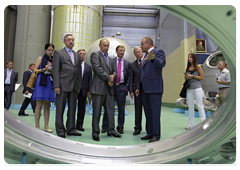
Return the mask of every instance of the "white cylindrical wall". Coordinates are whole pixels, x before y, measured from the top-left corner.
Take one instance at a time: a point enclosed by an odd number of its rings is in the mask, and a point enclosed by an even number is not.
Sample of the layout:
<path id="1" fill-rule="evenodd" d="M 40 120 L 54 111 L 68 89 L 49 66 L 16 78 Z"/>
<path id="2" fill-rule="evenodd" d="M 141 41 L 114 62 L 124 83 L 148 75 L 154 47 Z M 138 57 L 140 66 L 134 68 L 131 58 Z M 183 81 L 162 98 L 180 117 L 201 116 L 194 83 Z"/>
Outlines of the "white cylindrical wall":
<path id="1" fill-rule="evenodd" d="M 38 57 L 45 54 L 44 48 L 45 44 L 49 42 L 50 28 L 50 23 L 51 15 L 50 17 L 51 6 L 41 5 L 18 5 L 17 23 L 16 34 L 14 51 L 13 68 L 14 70 L 18 71 L 18 83 L 22 83 L 23 74 L 28 68 L 30 63 L 35 63 Z M 21 104 L 24 98 L 22 94 L 22 85 L 16 92 L 16 104 Z"/>

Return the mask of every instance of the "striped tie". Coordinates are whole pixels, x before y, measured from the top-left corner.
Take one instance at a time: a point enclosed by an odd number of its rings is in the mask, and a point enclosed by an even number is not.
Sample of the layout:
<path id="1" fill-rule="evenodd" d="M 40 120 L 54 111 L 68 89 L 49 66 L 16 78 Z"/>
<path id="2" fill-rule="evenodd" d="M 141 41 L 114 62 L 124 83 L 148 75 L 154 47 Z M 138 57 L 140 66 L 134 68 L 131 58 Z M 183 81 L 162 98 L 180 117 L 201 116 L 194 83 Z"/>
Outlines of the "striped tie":
<path id="1" fill-rule="evenodd" d="M 117 80 L 116 80 L 118 84 L 120 82 L 121 78 L 121 59 L 117 59 L 119 60 L 118 64 L 117 73 Z"/>
<path id="2" fill-rule="evenodd" d="M 74 58 L 73 51 L 71 50 L 69 50 L 71 61 L 72 59 L 73 66 L 74 64 Z"/>

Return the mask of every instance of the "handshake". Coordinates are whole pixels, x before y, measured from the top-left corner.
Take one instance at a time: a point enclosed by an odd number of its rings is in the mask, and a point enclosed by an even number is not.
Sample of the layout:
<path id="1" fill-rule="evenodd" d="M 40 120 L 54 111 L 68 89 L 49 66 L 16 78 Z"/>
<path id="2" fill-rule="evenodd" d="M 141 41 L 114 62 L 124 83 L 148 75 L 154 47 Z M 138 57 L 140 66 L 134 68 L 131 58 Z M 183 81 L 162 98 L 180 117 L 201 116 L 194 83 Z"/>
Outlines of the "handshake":
<path id="1" fill-rule="evenodd" d="M 110 75 L 110 82 L 109 80 L 108 84 L 111 88 L 113 86 L 114 76 L 112 75 Z"/>

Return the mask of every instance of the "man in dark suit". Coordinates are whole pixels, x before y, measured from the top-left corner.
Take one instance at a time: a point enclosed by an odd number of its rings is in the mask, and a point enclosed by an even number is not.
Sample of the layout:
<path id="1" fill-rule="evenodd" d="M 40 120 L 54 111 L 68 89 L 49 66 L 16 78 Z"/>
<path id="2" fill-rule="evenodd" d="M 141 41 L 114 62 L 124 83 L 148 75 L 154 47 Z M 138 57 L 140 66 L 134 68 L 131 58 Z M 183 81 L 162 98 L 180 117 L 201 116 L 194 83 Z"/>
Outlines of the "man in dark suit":
<path id="1" fill-rule="evenodd" d="M 135 131 L 134 131 L 133 135 L 139 135 L 142 130 L 142 105 L 143 107 L 142 99 L 140 93 L 138 97 L 134 93 L 137 88 L 139 81 L 139 70 L 144 57 L 143 58 L 143 53 L 141 47 L 137 46 L 138 47 L 135 47 L 133 51 L 135 56 L 137 59 L 133 62 L 131 63 L 130 80 L 129 90 L 130 92 L 130 96 L 133 100 L 134 97 L 135 115 L 135 128 L 134 126 Z"/>
<path id="2" fill-rule="evenodd" d="M 79 54 L 72 50 L 74 43 L 74 38 L 71 33 L 64 33 L 62 37 L 65 46 L 63 49 L 57 50 L 54 53 L 52 65 L 53 85 L 54 90 L 56 94 L 56 117 L 55 124 L 58 137 L 59 136 L 65 138 L 66 130 L 68 135 L 81 136 L 81 134 L 76 132 L 75 119 L 76 106 L 78 94 L 81 88 L 81 58 Z M 68 104 L 67 121 L 66 126 L 67 130 L 65 128 L 63 122 L 63 116 L 66 104 L 66 99 L 68 99 Z"/>
<path id="3" fill-rule="evenodd" d="M 30 77 L 33 73 L 35 65 L 35 63 L 34 65 L 33 63 L 29 65 L 29 69 L 28 70 L 24 72 L 23 77 L 23 81 L 22 79 L 23 85 L 23 94 L 27 94 L 26 95 L 30 93 L 33 94 L 34 89 L 32 89 L 26 86 Z M 28 116 L 28 114 L 25 114 L 25 111 L 29 104 L 30 102 L 33 110 L 33 113 L 35 113 L 36 101 L 32 101 L 32 95 L 30 98 L 26 97 L 25 98 L 23 102 L 19 112 L 18 115 L 21 116 Z"/>
<path id="4" fill-rule="evenodd" d="M 101 39 L 99 44 L 100 50 L 100 51 L 91 54 L 90 59 L 94 74 L 94 78 L 93 78 L 90 90 L 90 94 L 92 95 L 93 110 L 92 123 L 92 134 L 93 140 L 98 141 L 100 140 L 99 135 L 100 131 L 99 124 L 101 113 L 102 106 L 104 106 L 106 114 L 107 114 L 108 118 L 108 136 L 121 137 L 121 135 L 117 134 L 115 130 L 114 111 L 114 97 L 113 84 L 114 78 L 116 75 L 116 71 L 113 60 L 112 58 L 109 58 L 107 53 L 109 48 L 109 41 L 106 39 Z"/>
<path id="5" fill-rule="evenodd" d="M 141 42 L 141 46 L 142 50 L 147 53 L 145 54 L 144 60 L 141 66 L 139 82 L 137 89 L 135 92 L 137 97 L 139 94 L 139 89 L 142 96 L 142 100 L 146 117 L 147 125 L 147 135 L 141 138 L 143 140 L 149 140 L 149 142 L 153 142 L 158 141 L 161 137 L 160 123 L 161 109 L 161 103 L 163 90 L 162 69 L 165 65 L 166 63 L 165 54 L 163 50 L 159 49 L 154 49 L 153 45 L 153 41 L 151 37 L 144 37 Z"/>
<path id="6" fill-rule="evenodd" d="M 12 67 L 13 69 L 13 63 L 14 62 L 10 61 L 8 62 L 7 63 L 7 69 L 4 69 L 4 108 L 8 110 L 9 110 L 11 103 L 12 94 L 15 90 L 15 84 L 17 83 L 18 79 L 18 72 L 13 70 Z"/>
<path id="7" fill-rule="evenodd" d="M 85 114 L 86 105 L 86 101 L 87 95 L 88 97 L 90 93 L 89 92 L 92 80 L 92 67 L 84 62 L 85 58 L 85 53 L 86 55 L 85 49 L 84 49 L 77 50 L 81 57 L 81 64 L 82 82 L 82 86 L 81 90 L 78 95 L 78 111 L 76 124 L 76 128 L 81 131 L 84 131 L 83 125 Z"/>
<path id="8" fill-rule="evenodd" d="M 124 59 L 123 58 L 125 51 L 125 49 L 123 45 L 118 45 L 116 48 L 117 57 L 116 57 L 112 60 L 114 60 L 115 67 L 117 70 L 117 75 L 114 80 L 113 87 L 114 91 L 114 95 L 116 99 L 118 108 L 118 122 L 117 131 L 121 134 L 125 133 L 124 132 L 123 130 L 124 128 L 125 116 L 125 112 L 126 96 L 128 92 L 129 88 L 130 72 L 130 62 L 129 62 Z M 106 114 L 104 114 L 103 123 L 103 127 L 107 127 L 107 119 Z"/>

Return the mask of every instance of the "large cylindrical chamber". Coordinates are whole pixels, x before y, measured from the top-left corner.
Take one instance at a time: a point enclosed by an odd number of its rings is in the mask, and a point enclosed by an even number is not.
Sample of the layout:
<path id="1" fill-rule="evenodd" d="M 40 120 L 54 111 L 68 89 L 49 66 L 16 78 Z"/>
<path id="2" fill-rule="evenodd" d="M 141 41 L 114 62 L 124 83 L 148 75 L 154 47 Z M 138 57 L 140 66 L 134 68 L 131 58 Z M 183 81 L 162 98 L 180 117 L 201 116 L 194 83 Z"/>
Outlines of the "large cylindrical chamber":
<path id="1" fill-rule="evenodd" d="M 125 49 L 124 57 L 123 58 L 131 63 L 132 62 L 136 59 L 134 55 L 133 51 L 129 45 L 124 41 L 118 38 L 114 37 L 103 37 L 107 39 L 108 39 L 109 43 L 110 43 L 109 46 L 108 55 L 110 58 L 114 58 L 117 57 L 116 51 L 116 47 L 119 45 L 123 45 Z M 100 50 L 99 43 L 101 39 L 99 39 L 92 43 L 88 50 L 86 54 L 85 61 L 87 64 L 91 65 L 90 61 L 90 57 L 93 52 L 98 52 Z"/>
<path id="2" fill-rule="evenodd" d="M 52 33 L 52 42 L 55 46 L 56 49 L 60 49 L 64 47 L 64 45 L 62 41 L 62 33 L 66 33 L 67 32 L 72 33 L 75 38 L 75 42 L 74 49 L 76 51 L 79 49 L 85 49 L 87 50 L 91 44 L 95 41 L 100 38 L 101 32 L 101 18 L 102 7 L 98 5 L 64 5 L 60 6 L 53 6 L 54 14 L 53 18 Z"/>
<path id="3" fill-rule="evenodd" d="M 45 44 L 49 42 L 50 34 L 51 12 L 51 6 L 41 5 L 18 5 L 17 22 L 16 33 L 14 53 L 13 65 L 13 69 L 18 72 L 18 82 L 22 84 L 22 80 L 24 71 L 28 70 L 30 63 L 35 63 L 38 57 L 44 55 L 45 52 L 44 49 Z M 16 104 L 21 104 L 24 98 L 22 94 L 22 85 L 16 92 Z"/>

